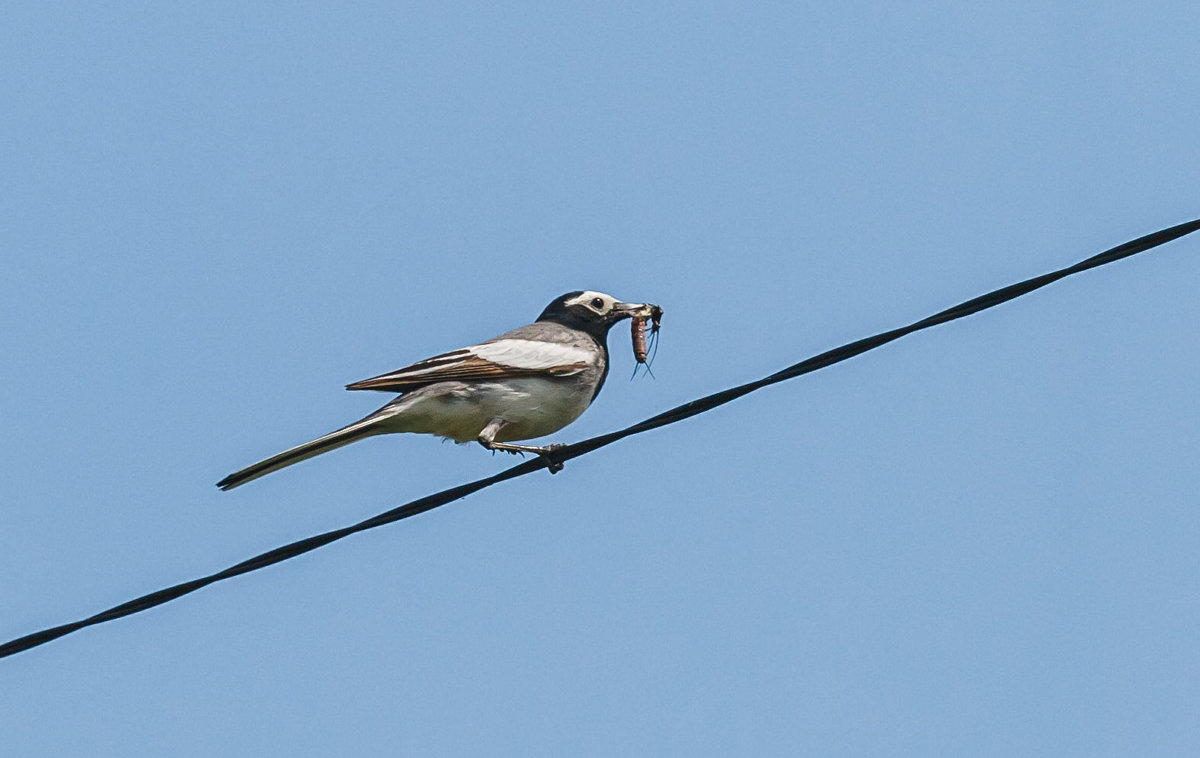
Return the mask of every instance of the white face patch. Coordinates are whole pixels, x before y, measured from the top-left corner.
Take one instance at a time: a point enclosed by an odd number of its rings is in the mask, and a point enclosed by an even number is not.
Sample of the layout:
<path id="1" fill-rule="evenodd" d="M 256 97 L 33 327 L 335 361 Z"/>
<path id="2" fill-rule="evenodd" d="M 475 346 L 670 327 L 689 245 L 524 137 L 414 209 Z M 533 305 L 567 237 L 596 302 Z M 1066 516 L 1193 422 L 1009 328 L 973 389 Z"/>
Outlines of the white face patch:
<path id="1" fill-rule="evenodd" d="M 604 315 L 610 312 L 613 308 L 617 300 L 611 296 L 604 293 L 593 291 L 586 291 L 565 303 L 566 306 L 581 305 L 600 315 Z"/>

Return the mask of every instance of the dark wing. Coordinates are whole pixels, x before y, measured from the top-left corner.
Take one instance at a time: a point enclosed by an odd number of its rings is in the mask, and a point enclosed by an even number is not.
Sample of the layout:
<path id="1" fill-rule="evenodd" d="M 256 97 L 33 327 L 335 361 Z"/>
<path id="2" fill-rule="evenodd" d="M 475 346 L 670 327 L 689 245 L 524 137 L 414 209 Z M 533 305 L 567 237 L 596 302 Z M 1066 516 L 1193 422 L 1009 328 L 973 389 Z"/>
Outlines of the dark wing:
<path id="1" fill-rule="evenodd" d="M 395 371 L 347 385 L 348 390 L 376 390 L 402 393 L 442 381 L 470 381 L 493 380 L 530 375 L 569 376 L 585 370 L 594 359 L 594 355 L 586 349 L 565 344 L 508 338 L 448 352 Z"/>

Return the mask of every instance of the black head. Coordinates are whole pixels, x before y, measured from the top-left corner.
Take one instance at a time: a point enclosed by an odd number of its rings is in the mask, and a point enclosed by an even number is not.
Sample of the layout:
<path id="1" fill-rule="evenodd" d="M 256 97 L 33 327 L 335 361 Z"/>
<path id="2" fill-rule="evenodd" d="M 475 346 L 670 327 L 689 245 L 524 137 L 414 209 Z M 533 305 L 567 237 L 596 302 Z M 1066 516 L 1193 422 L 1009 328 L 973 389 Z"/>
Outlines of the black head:
<path id="1" fill-rule="evenodd" d="M 592 291 L 574 291 L 561 296 L 549 304 L 538 318 L 540 322 L 553 322 L 588 333 L 604 344 L 609 329 L 616 323 L 646 308 L 645 305 L 620 302 L 611 296 L 603 293 Z"/>

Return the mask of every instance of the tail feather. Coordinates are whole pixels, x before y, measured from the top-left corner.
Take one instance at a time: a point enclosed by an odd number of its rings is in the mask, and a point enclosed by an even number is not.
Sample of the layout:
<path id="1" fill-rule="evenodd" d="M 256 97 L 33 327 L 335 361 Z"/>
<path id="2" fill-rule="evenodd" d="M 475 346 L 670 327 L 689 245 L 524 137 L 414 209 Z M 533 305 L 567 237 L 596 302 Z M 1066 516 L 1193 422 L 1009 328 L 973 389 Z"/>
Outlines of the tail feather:
<path id="1" fill-rule="evenodd" d="M 380 420 L 377 414 L 368 417 L 348 426 L 325 435 L 309 442 L 292 448 L 247 467 L 224 478 L 216 485 L 222 490 L 229 490 L 270 473 L 320 454 L 343 446 L 363 438 L 377 434 L 383 431 L 376 422 Z"/>

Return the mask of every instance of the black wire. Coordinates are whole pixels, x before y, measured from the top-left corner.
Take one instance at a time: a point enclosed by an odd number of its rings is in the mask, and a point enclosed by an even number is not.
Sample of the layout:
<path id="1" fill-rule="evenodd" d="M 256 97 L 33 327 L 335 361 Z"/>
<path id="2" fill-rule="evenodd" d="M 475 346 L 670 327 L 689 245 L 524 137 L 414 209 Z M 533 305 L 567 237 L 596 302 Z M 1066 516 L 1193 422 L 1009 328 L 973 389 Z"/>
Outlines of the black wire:
<path id="1" fill-rule="evenodd" d="M 881 346 L 908 334 L 965 317 L 1028 293 L 1068 276 L 1146 251 L 1200 229 L 1200 218 L 1144 236 L 1065 268 L 990 292 L 911 324 L 856 341 L 809 358 L 768 376 L 691 401 L 626 428 L 568 445 L 555 451 L 553 457 L 558 463 L 573 459 L 625 438 L 678 422 L 728 403 L 755 390 L 821 369 Z M 385 512 L 359 523 L 293 542 L 256 556 L 216 573 L 156 591 L 81 620 L 35 632 L 0 645 L 0 658 L 30 649 L 85 627 L 113 620 L 152 608 L 214 583 L 266 567 L 313 550 L 353 534 L 411 517 L 462 498 L 487 487 L 546 468 L 549 462 L 540 458 L 524 462 L 494 475 L 432 494 Z"/>

